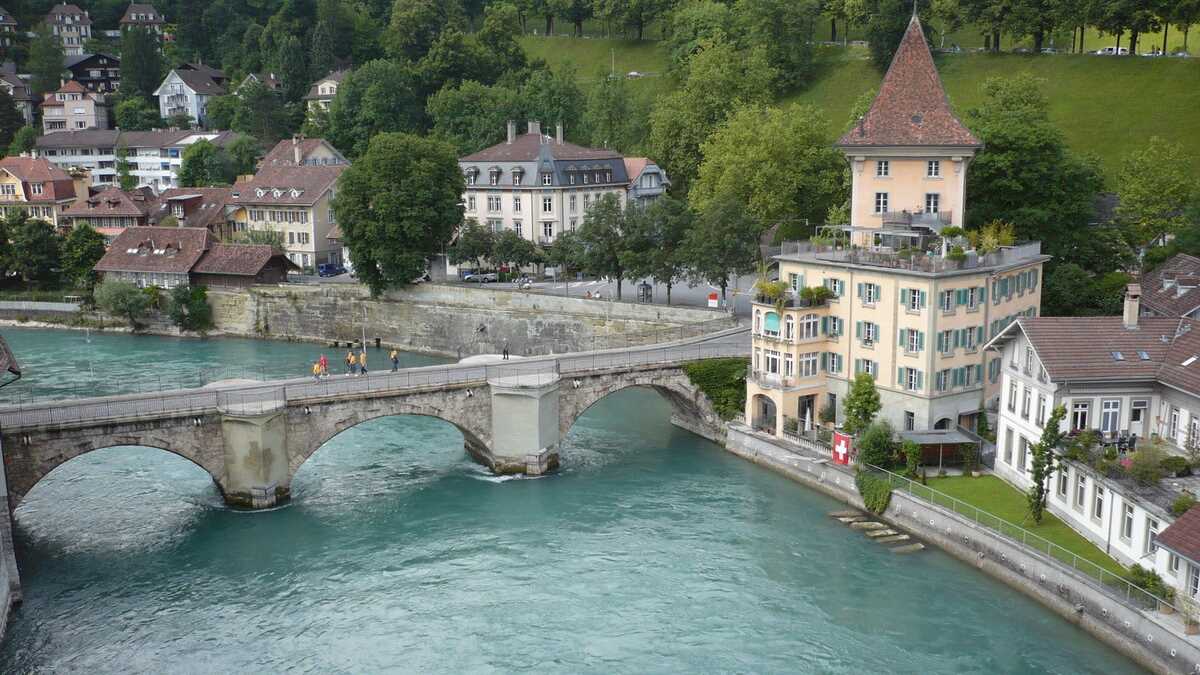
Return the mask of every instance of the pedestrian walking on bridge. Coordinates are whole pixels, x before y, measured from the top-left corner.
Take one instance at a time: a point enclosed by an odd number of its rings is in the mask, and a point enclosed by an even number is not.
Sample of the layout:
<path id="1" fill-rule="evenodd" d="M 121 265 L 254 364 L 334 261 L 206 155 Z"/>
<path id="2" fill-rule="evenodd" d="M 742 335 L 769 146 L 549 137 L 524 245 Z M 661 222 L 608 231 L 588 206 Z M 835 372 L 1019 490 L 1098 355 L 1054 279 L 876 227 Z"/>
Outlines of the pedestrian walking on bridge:
<path id="1" fill-rule="evenodd" d="M 357 372 L 357 363 L 356 358 L 352 351 L 348 351 L 345 358 L 347 371 L 347 375 L 356 374 Z"/>
<path id="2" fill-rule="evenodd" d="M 398 370 L 399 355 L 398 350 L 392 349 L 390 353 L 390 357 L 392 364 L 392 372 L 397 372 Z"/>
<path id="3" fill-rule="evenodd" d="M 321 375 L 321 366 L 319 360 L 313 363 L 312 370 L 312 374 L 314 378 L 314 381 L 319 382 Z"/>
<path id="4" fill-rule="evenodd" d="M 322 353 L 319 358 L 318 363 L 320 367 L 320 375 L 323 377 L 328 376 L 328 360 L 326 355 Z"/>
<path id="5" fill-rule="evenodd" d="M 360 374 L 365 375 L 367 374 L 367 354 L 364 348 L 360 353 L 358 357 L 358 365 Z"/>

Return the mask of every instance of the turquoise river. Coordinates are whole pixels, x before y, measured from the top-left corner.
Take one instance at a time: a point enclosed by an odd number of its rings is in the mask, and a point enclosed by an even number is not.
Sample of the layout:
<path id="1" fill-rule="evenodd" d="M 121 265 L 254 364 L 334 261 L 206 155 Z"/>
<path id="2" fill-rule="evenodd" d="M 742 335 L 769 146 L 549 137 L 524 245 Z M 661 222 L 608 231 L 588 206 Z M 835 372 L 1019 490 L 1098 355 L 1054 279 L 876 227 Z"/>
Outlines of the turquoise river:
<path id="1" fill-rule="evenodd" d="M 1106 673 L 1138 672 L 1129 661 L 1030 600 L 936 550 L 897 556 L 827 516 L 842 505 L 731 455 L 668 423 L 669 407 L 652 391 L 631 389 L 612 395 L 588 411 L 565 439 L 560 473 L 539 479 L 496 479 L 468 460 L 454 427 L 432 418 L 390 417 L 355 427 L 332 439 L 297 473 L 290 504 L 267 512 L 239 512 L 224 507 L 205 471 L 176 456 L 148 448 L 110 448 L 69 461 L 35 487 L 15 512 L 15 535 L 25 597 L 0 648 L 0 673 L 231 673 L 515 672 Z M 223 339 L 195 340 L 7 328 L 4 333 L 28 375 L 0 393 L 7 402 L 19 393 L 114 392 L 199 376 L 196 369 L 231 366 L 275 376 L 303 374 L 321 350 L 313 345 Z M 405 365 L 432 364 L 432 358 L 405 355 Z"/>

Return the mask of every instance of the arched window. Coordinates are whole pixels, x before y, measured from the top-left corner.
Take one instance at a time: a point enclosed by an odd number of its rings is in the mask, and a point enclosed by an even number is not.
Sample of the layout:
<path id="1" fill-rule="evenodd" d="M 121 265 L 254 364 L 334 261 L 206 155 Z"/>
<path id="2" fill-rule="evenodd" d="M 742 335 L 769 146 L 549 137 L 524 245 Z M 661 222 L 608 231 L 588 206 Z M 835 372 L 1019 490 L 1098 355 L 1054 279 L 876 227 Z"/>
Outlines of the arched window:
<path id="1" fill-rule="evenodd" d="M 774 312 L 768 312 L 765 317 L 764 321 L 763 330 L 764 335 L 775 337 L 779 337 L 780 327 L 780 318 L 778 314 Z"/>
<path id="2" fill-rule="evenodd" d="M 795 322 L 793 317 L 789 315 L 785 319 L 784 328 L 784 338 L 788 340 L 794 339 L 795 335 Z"/>
<path id="3" fill-rule="evenodd" d="M 801 318 L 801 339 L 813 339 L 819 337 L 819 319 L 817 315 L 813 314 L 808 314 Z"/>

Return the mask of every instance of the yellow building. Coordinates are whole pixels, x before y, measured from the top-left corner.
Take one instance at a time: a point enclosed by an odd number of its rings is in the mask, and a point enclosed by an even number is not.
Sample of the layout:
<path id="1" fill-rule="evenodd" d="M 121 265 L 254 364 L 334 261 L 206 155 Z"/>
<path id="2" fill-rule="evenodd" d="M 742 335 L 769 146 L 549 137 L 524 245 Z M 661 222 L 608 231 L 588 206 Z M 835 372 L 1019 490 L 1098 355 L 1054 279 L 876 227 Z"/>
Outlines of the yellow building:
<path id="1" fill-rule="evenodd" d="M 753 306 L 753 359 L 747 386 L 747 422 L 775 434 L 816 426 L 827 408 L 841 421 L 843 401 L 857 372 L 873 375 L 883 406 L 880 416 L 902 430 L 974 428 L 978 411 L 998 393 L 999 361 L 986 357 L 981 346 L 1019 316 L 1035 316 L 1040 306 L 1042 267 L 1047 258 L 1035 242 L 983 251 L 972 250 L 966 238 L 944 229 L 963 224 L 966 171 L 981 143 L 951 112 L 918 21 L 914 17 L 868 113 L 838 142 L 852 169 L 851 221 L 832 241 L 789 243 L 778 258 L 780 279 L 789 285 L 789 293 L 777 303 L 759 297 Z M 803 288 L 827 288 L 833 298 L 815 303 L 802 299 Z"/>
<path id="2" fill-rule="evenodd" d="M 91 176 L 81 175 L 77 184 L 77 180 L 45 159 L 24 157 L 7 157 L 0 160 L 0 215 L 9 219 L 22 211 L 31 218 L 43 219 L 56 227 L 66 228 L 70 219 L 63 217 L 63 211 L 75 202 L 77 192 L 86 195 Z"/>
<path id="3" fill-rule="evenodd" d="M 333 205 L 338 178 L 348 165 L 277 164 L 261 167 L 255 175 L 240 181 L 234 185 L 228 208 L 235 231 L 258 230 L 280 232 L 288 259 L 310 272 L 322 264 L 341 264 L 342 249 L 329 240 L 329 234 L 335 224 Z"/>

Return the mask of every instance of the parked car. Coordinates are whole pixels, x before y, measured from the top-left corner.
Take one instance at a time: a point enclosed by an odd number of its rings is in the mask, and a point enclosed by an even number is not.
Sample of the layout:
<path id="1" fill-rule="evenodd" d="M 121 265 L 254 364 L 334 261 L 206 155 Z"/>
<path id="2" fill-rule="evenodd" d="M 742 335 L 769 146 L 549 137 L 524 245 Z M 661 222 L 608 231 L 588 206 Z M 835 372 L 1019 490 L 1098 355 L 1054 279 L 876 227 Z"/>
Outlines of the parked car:
<path id="1" fill-rule="evenodd" d="M 1118 48 L 1114 46 L 1105 47 L 1095 52 L 1098 55 L 1128 55 L 1128 49 L 1124 47 Z"/>
<path id="2" fill-rule="evenodd" d="M 331 277 L 340 275 L 345 273 L 346 271 L 345 267 L 339 264 L 327 263 L 318 266 L 318 273 L 320 277 Z"/>
<path id="3" fill-rule="evenodd" d="M 482 284 L 487 283 L 493 283 L 498 281 L 498 274 L 494 272 L 488 272 L 486 273 L 477 273 L 467 274 L 463 279 L 465 282 Z"/>
<path id="4" fill-rule="evenodd" d="M 644 73 L 637 71 L 630 71 L 626 76 L 631 79 L 636 79 L 644 77 Z"/>
<path id="5" fill-rule="evenodd" d="M 1059 49 L 1052 47 L 1046 47 L 1041 49 L 1041 54 L 1056 54 L 1061 53 Z"/>

